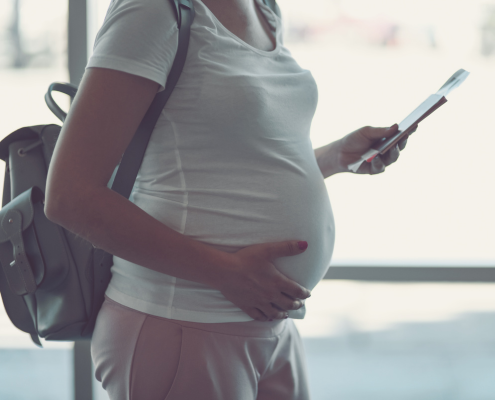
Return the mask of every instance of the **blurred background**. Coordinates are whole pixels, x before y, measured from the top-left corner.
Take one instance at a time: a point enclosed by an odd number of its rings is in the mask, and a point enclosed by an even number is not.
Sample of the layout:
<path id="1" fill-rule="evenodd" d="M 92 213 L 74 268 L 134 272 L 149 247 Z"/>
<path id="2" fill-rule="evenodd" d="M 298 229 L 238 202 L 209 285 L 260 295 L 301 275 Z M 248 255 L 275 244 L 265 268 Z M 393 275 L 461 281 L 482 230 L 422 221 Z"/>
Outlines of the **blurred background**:
<path id="1" fill-rule="evenodd" d="M 449 102 L 420 124 L 397 163 L 378 176 L 336 175 L 325 180 L 335 214 L 337 237 L 331 271 L 359 270 L 382 271 L 374 278 L 342 273 L 339 279 L 325 279 L 313 291 L 305 320 L 295 320 L 305 344 L 313 400 L 380 400 L 397 399 L 494 400 L 495 390 L 495 283 L 481 279 L 449 279 L 450 270 L 492 271 L 495 266 L 494 224 L 495 191 L 492 155 L 495 145 L 492 111 L 495 88 L 495 0 L 278 0 L 284 19 L 284 43 L 302 67 L 310 70 L 318 83 L 319 101 L 310 136 L 315 149 L 363 126 L 388 126 L 401 121 L 461 67 L 472 73 L 463 85 L 448 96 Z M 64 0 L 0 0 L 0 139 L 23 126 L 60 122 L 46 107 L 43 96 L 52 81 L 70 81 L 68 65 L 68 2 Z M 0 312 L 0 400 L 60 400 L 74 397 L 73 344 L 45 342 L 45 349 L 36 349 L 27 336 L 13 327 L 1 307 Z M 86 12 L 87 40 L 86 59 L 91 53 L 94 39 L 108 8 L 109 0 L 88 0 Z M 416 273 L 406 279 L 388 279 L 394 274 L 411 267 Z M 444 279 L 426 279 L 428 272 L 445 267 Z M 94 380 L 94 399 L 107 398 Z M 69 101 L 60 94 L 58 101 L 68 109 Z M 4 164 L 0 164 L 0 180 L 2 184 Z"/>

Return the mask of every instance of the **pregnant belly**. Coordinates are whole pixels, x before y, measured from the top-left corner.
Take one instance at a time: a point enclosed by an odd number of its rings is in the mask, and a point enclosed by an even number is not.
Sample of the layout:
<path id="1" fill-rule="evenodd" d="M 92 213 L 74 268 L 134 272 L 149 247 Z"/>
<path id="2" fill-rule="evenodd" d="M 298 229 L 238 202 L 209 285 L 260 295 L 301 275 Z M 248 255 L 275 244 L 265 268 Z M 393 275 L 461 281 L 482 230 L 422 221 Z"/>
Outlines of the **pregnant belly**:
<path id="1" fill-rule="evenodd" d="M 264 190 L 247 189 L 239 190 L 226 189 L 188 190 L 187 202 L 178 202 L 140 190 L 134 191 L 134 202 L 148 213 L 168 226 L 185 235 L 223 251 L 232 253 L 248 246 L 256 244 L 289 240 L 303 240 L 308 242 L 309 246 L 305 252 L 296 256 L 282 257 L 273 261 L 278 270 L 307 289 L 312 290 L 327 272 L 333 252 L 335 232 L 333 215 L 326 187 L 322 178 L 316 176 L 315 179 L 302 179 L 298 182 L 293 180 L 288 184 L 277 179 L 264 186 Z"/>

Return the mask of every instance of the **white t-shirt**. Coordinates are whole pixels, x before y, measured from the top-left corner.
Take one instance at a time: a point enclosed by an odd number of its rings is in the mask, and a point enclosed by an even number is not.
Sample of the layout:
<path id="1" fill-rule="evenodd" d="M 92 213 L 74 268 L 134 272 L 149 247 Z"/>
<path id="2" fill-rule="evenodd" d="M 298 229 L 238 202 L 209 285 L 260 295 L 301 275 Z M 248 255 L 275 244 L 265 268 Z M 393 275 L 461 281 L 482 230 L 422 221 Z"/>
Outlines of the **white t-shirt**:
<path id="1" fill-rule="evenodd" d="M 249 45 L 227 30 L 200 0 L 193 0 L 196 14 L 192 27 L 188 54 L 182 74 L 154 129 L 133 189 L 130 200 L 150 215 L 180 233 L 218 249 L 230 253 L 254 244 L 292 240 L 308 240 L 309 248 L 298 256 L 277 258 L 273 264 L 284 274 L 310 290 L 321 280 L 329 267 L 334 245 L 334 220 L 324 180 L 316 161 L 309 135 L 318 97 L 317 87 L 310 71 L 302 69 L 282 42 L 282 21 L 260 0 L 255 1 L 270 25 L 277 42 L 275 51 L 262 51 Z M 169 0 L 113 0 L 95 42 L 94 52 L 86 66 L 109 68 L 148 78 L 160 84 L 163 91 L 177 48 L 178 31 L 175 14 Z M 150 314 L 178 320 L 212 323 L 249 321 L 253 319 L 211 287 L 158 272 L 114 256 L 111 281 L 106 293 L 110 298 L 128 307 Z M 304 318 L 304 308 L 288 313 L 291 318 Z"/>

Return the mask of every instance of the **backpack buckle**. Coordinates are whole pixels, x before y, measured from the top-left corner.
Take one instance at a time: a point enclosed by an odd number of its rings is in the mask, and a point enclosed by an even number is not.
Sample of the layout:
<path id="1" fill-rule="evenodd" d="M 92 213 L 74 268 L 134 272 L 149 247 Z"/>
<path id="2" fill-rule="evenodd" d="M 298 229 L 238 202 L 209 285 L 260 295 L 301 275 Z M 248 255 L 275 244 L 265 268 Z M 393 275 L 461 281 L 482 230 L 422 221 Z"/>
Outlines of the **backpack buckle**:
<path id="1" fill-rule="evenodd" d="M 3 269 L 11 290 L 18 295 L 23 295 L 36 292 L 37 287 L 33 272 L 25 250 L 25 246 L 23 237 L 22 220 L 22 213 L 15 209 L 10 209 L 4 216 L 1 221 L 1 228 L 7 235 L 13 247 L 14 256 L 14 260 L 9 263 L 2 262 Z"/>
<path id="2" fill-rule="evenodd" d="M 44 267 L 39 268 L 36 260 L 42 256 L 30 261 L 27 252 L 30 251 L 26 244 L 31 246 L 30 241 L 37 243 L 36 234 L 32 225 L 33 223 L 35 206 L 44 198 L 43 192 L 37 187 L 32 187 L 9 202 L 0 211 L 0 260 L 1 264 L 11 290 L 18 295 L 23 295 L 35 292 L 44 275 L 37 272 L 35 278 L 35 272 L 39 270 L 44 272 Z M 13 261 L 12 258 L 12 249 L 13 251 Z M 33 267 L 37 267 L 36 271 Z"/>

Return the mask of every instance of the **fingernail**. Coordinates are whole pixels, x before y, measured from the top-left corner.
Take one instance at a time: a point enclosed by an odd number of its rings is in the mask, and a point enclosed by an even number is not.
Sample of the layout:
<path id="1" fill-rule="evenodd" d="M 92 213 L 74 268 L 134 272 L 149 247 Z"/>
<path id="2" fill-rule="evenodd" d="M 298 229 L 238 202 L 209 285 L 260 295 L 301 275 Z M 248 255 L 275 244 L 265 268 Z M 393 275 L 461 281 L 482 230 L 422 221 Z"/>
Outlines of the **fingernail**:
<path id="1" fill-rule="evenodd" d="M 305 241 L 300 241 L 299 240 L 298 245 L 301 250 L 305 250 L 308 246 L 308 243 Z"/>

